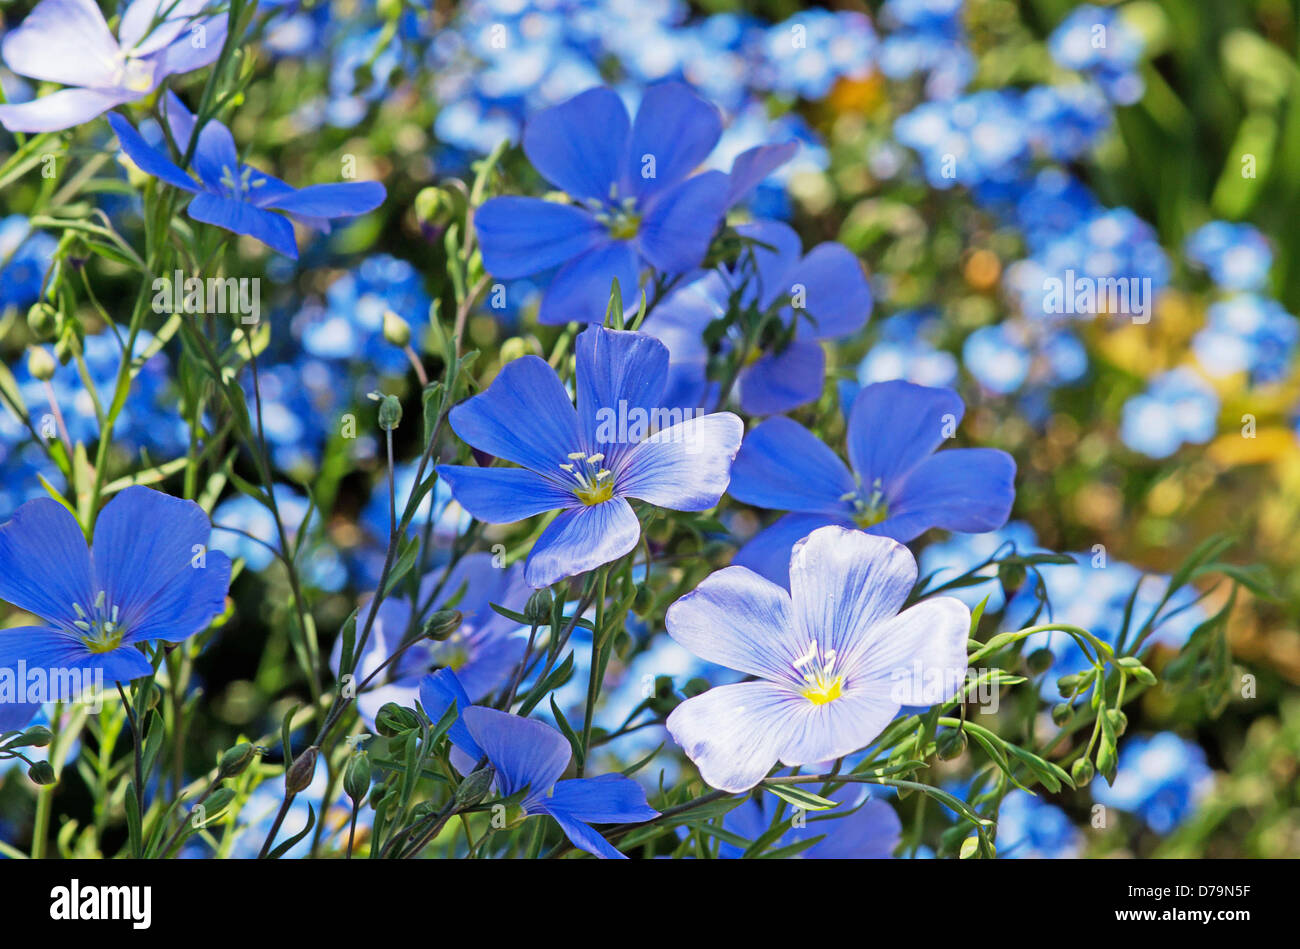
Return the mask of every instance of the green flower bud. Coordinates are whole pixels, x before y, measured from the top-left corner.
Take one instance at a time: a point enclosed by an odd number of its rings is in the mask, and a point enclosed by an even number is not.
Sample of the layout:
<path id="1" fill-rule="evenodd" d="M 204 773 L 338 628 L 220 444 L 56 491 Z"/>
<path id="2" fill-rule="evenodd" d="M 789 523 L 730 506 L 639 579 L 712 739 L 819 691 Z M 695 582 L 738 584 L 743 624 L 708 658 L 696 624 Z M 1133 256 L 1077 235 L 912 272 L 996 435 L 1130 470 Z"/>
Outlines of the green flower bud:
<path id="1" fill-rule="evenodd" d="M 457 630 L 463 621 L 463 614 L 458 610 L 437 610 L 424 623 L 423 632 L 424 637 L 435 641 L 445 641 Z"/>
<path id="2" fill-rule="evenodd" d="M 314 775 L 318 756 L 318 748 L 313 745 L 308 748 L 293 761 L 288 770 L 285 777 L 286 791 L 292 794 L 300 792 L 309 786 Z"/>
<path id="3" fill-rule="evenodd" d="M 1126 731 L 1128 719 L 1125 713 L 1119 709 L 1108 709 L 1106 713 L 1108 721 L 1116 736 L 1123 735 Z"/>
<path id="4" fill-rule="evenodd" d="M 27 367 L 31 376 L 39 381 L 49 381 L 53 376 L 57 367 L 55 360 L 43 346 L 34 346 L 28 350 Z"/>
<path id="5" fill-rule="evenodd" d="M 937 754 L 940 759 L 945 761 L 955 759 L 965 751 L 967 746 L 967 739 L 964 728 L 954 728 L 946 731 L 940 735 L 937 741 Z"/>
<path id="6" fill-rule="evenodd" d="M 371 787 L 372 772 L 370 760 L 366 751 L 360 749 L 349 761 L 346 768 L 344 778 L 344 787 L 345 791 L 354 804 L 359 804 Z"/>
<path id="7" fill-rule="evenodd" d="M 489 766 L 477 770 L 466 776 L 456 790 L 454 804 L 457 809 L 461 809 L 475 806 L 485 797 L 491 785 L 495 772 L 493 768 Z"/>
<path id="8" fill-rule="evenodd" d="M 236 791 L 228 787 L 219 787 L 202 802 L 203 811 L 199 812 L 194 811 L 200 818 L 199 826 L 205 826 L 209 824 L 223 812 L 236 797 Z"/>
<path id="9" fill-rule="evenodd" d="M 381 736 L 388 737 L 396 737 L 419 728 L 419 723 L 414 712 L 408 709 L 403 708 L 395 703 L 390 702 L 381 707 L 376 717 L 376 729 Z"/>
<path id="10" fill-rule="evenodd" d="M 28 770 L 28 776 L 36 785 L 46 786 L 54 784 L 56 780 L 56 776 L 53 766 L 47 761 L 38 761 L 31 766 Z"/>
<path id="11" fill-rule="evenodd" d="M 532 593 L 527 602 L 524 613 L 531 625 L 541 626 L 549 624 L 552 617 L 553 597 L 549 588 L 542 588 Z"/>
<path id="12" fill-rule="evenodd" d="M 384 312 L 382 326 L 385 340 L 395 346 L 400 347 L 406 347 L 411 341 L 411 329 L 409 323 L 390 309 Z"/>
<path id="13" fill-rule="evenodd" d="M 502 366 L 529 354 L 529 344 L 522 338 L 517 336 L 506 339 L 501 345 L 499 351 L 499 359 Z"/>
<path id="14" fill-rule="evenodd" d="M 698 677 L 688 680 L 682 690 L 683 694 L 688 698 L 701 694 L 709 689 L 710 685 L 708 680 Z"/>
<path id="15" fill-rule="evenodd" d="M 218 777 L 222 779 L 236 776 L 242 773 L 252 761 L 255 756 L 255 749 L 250 743 L 244 742 L 232 747 L 223 753 L 220 759 L 218 769 Z"/>
<path id="16" fill-rule="evenodd" d="M 400 424 L 403 413 L 401 402 L 396 396 L 386 395 L 381 398 L 380 403 L 378 418 L 380 428 L 386 431 L 395 430 Z"/>
<path id="17" fill-rule="evenodd" d="M 1059 703 L 1053 706 L 1051 714 L 1053 722 L 1058 726 L 1064 726 L 1073 714 L 1072 706 L 1068 703 Z"/>
<path id="18" fill-rule="evenodd" d="M 461 204 L 460 196 L 450 189 L 435 187 L 426 187 L 417 194 L 414 204 L 416 216 L 420 223 L 436 228 L 443 228 L 450 224 L 459 212 Z"/>
<path id="19" fill-rule="evenodd" d="M 1090 783 L 1095 774 L 1095 769 L 1091 761 L 1085 757 L 1081 757 L 1075 761 L 1071 769 L 1071 777 L 1076 787 L 1083 787 Z"/>
<path id="20" fill-rule="evenodd" d="M 59 317 L 58 311 L 50 304 L 46 302 L 38 302 L 31 306 L 27 315 L 27 323 L 30 330 L 37 339 L 43 341 L 48 341 L 53 339 L 57 333 Z"/>
<path id="21" fill-rule="evenodd" d="M 38 725 L 31 728 L 3 743 L 3 747 L 10 748 L 33 747 L 45 747 L 52 741 L 53 735 L 47 727 Z"/>
<path id="22" fill-rule="evenodd" d="M 1050 669 L 1054 661 L 1054 655 L 1049 648 L 1039 648 L 1030 653 L 1027 659 L 1027 664 L 1031 674 L 1036 675 L 1043 673 Z"/>
<path id="23" fill-rule="evenodd" d="M 1096 759 L 1096 770 L 1107 779 L 1108 783 L 1112 781 L 1117 767 L 1117 751 L 1115 745 L 1104 737 L 1099 741 Z"/>

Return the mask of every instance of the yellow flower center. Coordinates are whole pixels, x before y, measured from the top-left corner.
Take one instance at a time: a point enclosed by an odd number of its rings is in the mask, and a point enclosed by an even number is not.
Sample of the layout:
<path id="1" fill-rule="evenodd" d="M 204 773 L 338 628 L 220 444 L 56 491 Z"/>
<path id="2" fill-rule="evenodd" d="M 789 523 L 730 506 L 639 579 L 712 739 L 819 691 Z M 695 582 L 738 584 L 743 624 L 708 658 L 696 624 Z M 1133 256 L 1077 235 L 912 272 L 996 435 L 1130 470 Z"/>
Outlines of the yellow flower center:
<path id="1" fill-rule="evenodd" d="M 796 672 L 806 685 L 799 693 L 815 705 L 826 705 L 842 695 L 844 676 L 835 670 L 837 655 L 833 648 L 823 647 L 813 639 L 809 644 L 807 652 L 793 663 Z"/>
<path id="2" fill-rule="evenodd" d="M 124 624 L 120 621 L 119 606 L 106 604 L 106 591 L 100 590 L 89 613 L 78 603 L 74 602 L 72 606 L 78 617 L 74 624 L 79 633 L 82 642 L 90 652 L 97 654 L 110 652 L 120 647 L 126 631 Z"/>
<path id="3" fill-rule="evenodd" d="M 614 477 L 611 471 L 603 467 L 604 454 L 600 453 L 589 454 L 580 451 L 571 453 L 567 456 L 569 461 L 559 466 L 575 483 L 572 488 L 573 492 L 585 505 L 590 506 L 609 500 L 614 494 Z"/>

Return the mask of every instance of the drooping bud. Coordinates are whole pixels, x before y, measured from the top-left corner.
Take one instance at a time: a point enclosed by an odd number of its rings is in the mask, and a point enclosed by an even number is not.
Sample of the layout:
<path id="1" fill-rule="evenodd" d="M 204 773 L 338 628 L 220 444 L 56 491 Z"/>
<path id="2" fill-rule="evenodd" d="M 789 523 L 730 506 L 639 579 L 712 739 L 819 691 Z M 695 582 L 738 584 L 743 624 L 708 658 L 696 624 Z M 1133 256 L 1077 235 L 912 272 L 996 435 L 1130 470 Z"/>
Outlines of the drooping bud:
<path id="1" fill-rule="evenodd" d="M 1095 769 L 1090 759 L 1082 757 L 1075 761 L 1071 769 L 1071 777 L 1076 787 L 1084 787 L 1091 781 L 1095 774 Z"/>
<path id="2" fill-rule="evenodd" d="M 378 419 L 380 428 L 386 431 L 395 430 L 400 424 L 403 413 L 401 402 L 395 395 L 384 395 L 380 400 Z"/>
<path id="3" fill-rule="evenodd" d="M 39 341 L 49 341 L 55 337 L 58 327 L 58 312 L 50 303 L 43 301 L 33 304 L 30 308 L 27 315 L 27 323 L 30 330 Z"/>
<path id="4" fill-rule="evenodd" d="M 56 776 L 53 766 L 47 761 L 37 761 L 28 770 L 28 776 L 32 781 L 38 785 L 45 786 L 54 784 L 56 780 Z"/>
<path id="5" fill-rule="evenodd" d="M 390 702 L 381 707 L 376 716 L 376 729 L 381 736 L 388 737 L 394 737 L 419 728 L 419 723 L 415 713 L 394 703 Z"/>
<path id="6" fill-rule="evenodd" d="M 942 760 L 952 760 L 958 757 L 966 750 L 967 742 L 965 730 L 961 728 L 953 728 L 944 732 L 937 740 L 937 755 Z"/>
<path id="7" fill-rule="evenodd" d="M 454 802 L 457 809 L 475 806 L 485 797 L 491 785 L 495 772 L 493 768 L 489 766 L 475 771 L 465 777 L 455 792 Z"/>
<path id="8" fill-rule="evenodd" d="M 1050 649 L 1046 648 L 1039 648 L 1030 653 L 1027 659 L 1027 664 L 1031 674 L 1036 675 L 1043 673 L 1050 669 L 1055 659 L 1054 655 Z"/>
<path id="9" fill-rule="evenodd" d="M 1051 714 L 1053 722 L 1058 726 L 1064 726 L 1073 714 L 1072 706 L 1068 703 L 1059 703 L 1053 706 Z"/>
<path id="10" fill-rule="evenodd" d="M 450 224 L 457 214 L 460 204 L 458 197 L 451 190 L 437 187 L 426 187 L 417 194 L 414 204 L 416 216 L 420 223 L 435 228 L 443 228 Z"/>

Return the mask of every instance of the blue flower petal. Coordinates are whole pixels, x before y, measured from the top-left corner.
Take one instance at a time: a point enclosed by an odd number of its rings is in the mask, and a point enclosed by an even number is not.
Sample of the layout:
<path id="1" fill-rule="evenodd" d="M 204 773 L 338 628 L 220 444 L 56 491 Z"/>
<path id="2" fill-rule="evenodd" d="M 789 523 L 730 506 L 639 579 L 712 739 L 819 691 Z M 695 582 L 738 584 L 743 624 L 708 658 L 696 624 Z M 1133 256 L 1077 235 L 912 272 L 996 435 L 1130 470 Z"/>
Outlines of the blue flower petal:
<path id="1" fill-rule="evenodd" d="M 569 576 L 575 576 L 620 557 L 634 548 L 640 535 L 640 523 L 627 501 L 619 496 L 598 504 L 566 510 L 557 516 L 536 541 L 525 566 L 525 577 L 533 588 L 542 588 Z"/>
<path id="2" fill-rule="evenodd" d="M 539 310 L 539 322 L 548 325 L 560 325 L 571 322 L 600 324 L 604 321 L 611 297 L 613 283 L 617 280 L 625 317 L 638 310 L 640 296 L 638 259 L 630 244 L 624 241 L 611 241 L 598 244 L 571 260 L 560 269 L 544 293 Z"/>
<path id="3" fill-rule="evenodd" d="M 485 752 L 471 732 L 465 720 L 465 712 L 472 707 L 472 703 L 457 676 L 452 670 L 444 668 L 422 678 L 419 685 L 419 694 L 421 705 L 432 723 L 436 725 L 455 702 L 458 717 L 446 733 L 454 746 L 475 762 L 484 756 Z"/>
<path id="4" fill-rule="evenodd" d="M 82 531 L 73 515 L 59 503 L 49 498 L 38 498 L 20 505 L 11 520 L 0 526 L 0 598 L 43 619 L 71 626 L 78 618 L 73 608 L 74 602 L 89 611 L 94 599 L 90 554 Z"/>
<path id="5" fill-rule="evenodd" d="M 526 811 L 531 800 L 544 797 L 563 773 L 572 755 L 568 740 L 557 730 L 542 722 L 479 706 L 471 706 L 461 714 L 470 733 L 496 770 L 498 791 L 503 796 L 510 796 L 528 787 L 529 792 L 524 804 Z"/>
<path id="6" fill-rule="evenodd" d="M 108 116 L 109 123 L 117 136 L 123 151 L 132 162 L 144 172 L 176 187 L 191 193 L 197 193 L 200 189 L 191 177 L 167 157 L 164 152 L 147 144 L 143 138 L 122 116 L 115 113 Z"/>
<path id="7" fill-rule="evenodd" d="M 648 434 L 652 411 L 658 406 L 666 378 L 669 358 L 667 348 L 657 339 L 645 333 L 611 330 L 594 324 L 582 332 L 576 342 L 576 382 L 579 425 L 585 451 L 604 453 L 604 467 L 616 472 L 621 472 L 621 460 L 630 450 L 635 442 Z M 639 430 L 635 423 L 639 419 L 643 420 Z"/>
<path id="8" fill-rule="evenodd" d="M 815 247 L 797 263 L 789 276 L 790 283 L 806 288 L 806 306 L 800 313 L 812 339 L 827 339 L 846 336 L 861 330 L 870 315 L 873 299 L 869 283 L 857 258 L 845 246 L 832 242 L 826 242 Z"/>
<path id="9" fill-rule="evenodd" d="M 800 704 L 808 706 L 813 704 L 787 687 L 759 681 L 715 687 L 678 705 L 667 719 L 666 726 L 673 738 L 697 767 L 703 780 L 714 788 L 735 793 L 749 790 L 765 777 L 777 762 L 788 740 L 787 729 L 792 715 Z"/>
<path id="10" fill-rule="evenodd" d="M 477 209 L 473 218 L 482 251 L 484 268 L 493 276 L 512 279 L 544 271 L 570 260 L 588 251 L 604 239 L 605 232 L 588 211 L 578 207 L 534 198 L 508 196 L 490 199 Z"/>
<path id="11" fill-rule="evenodd" d="M 906 542 L 933 527 L 968 533 L 982 533 L 1000 528 L 1008 519 L 1015 495 L 1014 480 L 1017 466 L 1010 454 L 994 449 L 972 448 L 940 451 L 922 462 L 906 475 L 890 505 L 888 518 L 877 525 L 873 531 Z"/>
<path id="12" fill-rule="evenodd" d="M 125 91 L 67 88 L 24 103 L 0 106 L 0 124 L 12 132 L 37 133 L 59 131 L 80 125 L 121 104 L 140 97 L 136 94 Z"/>
<path id="13" fill-rule="evenodd" d="M 490 468 L 444 465 L 437 468 L 438 474 L 447 482 L 456 501 L 476 519 L 489 523 L 510 523 L 544 512 L 579 503 L 575 495 L 529 469 L 521 468 Z"/>
<path id="14" fill-rule="evenodd" d="M 817 399 L 821 395 L 825 376 L 825 354 L 820 344 L 812 341 L 794 340 L 781 353 L 766 353 L 741 372 L 737 380 L 737 397 L 742 410 L 753 415 L 772 415 L 787 411 Z"/>
<path id="15" fill-rule="evenodd" d="M 684 179 L 709 156 L 721 135 L 722 117 L 715 106 L 697 95 L 683 83 L 670 81 L 656 84 L 646 89 L 632 127 L 626 166 L 625 190 L 642 200 Z M 654 174 L 649 178 L 646 173 L 652 166 Z"/>
<path id="16" fill-rule="evenodd" d="M 71 701 L 102 683 L 106 687 L 154 674 L 153 667 L 141 652 L 128 645 L 108 652 L 92 653 L 78 637 L 66 632 L 39 627 L 18 627 L 0 630 L 0 669 L 18 670 L 20 661 L 24 663 L 28 674 L 37 669 L 45 670 L 43 685 L 47 693 L 42 701 Z M 30 677 L 26 686 L 33 687 Z"/>
<path id="17" fill-rule="evenodd" d="M 483 452 L 527 467 L 541 474 L 561 474 L 559 467 L 580 445 L 576 410 L 554 370 L 541 358 L 529 355 L 506 363 L 487 390 L 453 408 L 449 414 L 450 425 L 462 440 Z"/>
<path id="18" fill-rule="evenodd" d="M 603 859 L 628 859 L 624 855 L 606 841 L 603 836 L 585 823 L 564 811 L 552 812 L 544 803 L 537 807 L 537 812 L 549 814 L 557 823 L 573 845 L 586 852 Z"/>
<path id="19" fill-rule="evenodd" d="M 762 220 L 739 226 L 736 230 L 742 236 L 756 242 L 751 249 L 755 273 L 751 274 L 744 258 L 733 268 L 738 272 L 733 279 L 747 286 L 743 298 L 747 303 L 755 299 L 764 310 L 780 298 L 788 301 L 795 291 L 791 276 L 800 259 L 802 243 L 796 232 L 789 226 L 779 221 Z M 782 318 L 789 319 L 788 313 Z"/>
<path id="20" fill-rule="evenodd" d="M 94 0 L 43 0 L 15 27 L 4 36 L 2 48 L 5 64 L 13 73 L 41 81 L 109 90 L 116 86 L 114 62 L 120 49 Z"/>
<path id="21" fill-rule="evenodd" d="M 661 272 L 672 274 L 681 273 L 697 267 L 702 261 L 726 208 L 727 190 L 727 177 L 723 172 L 712 171 L 696 175 L 655 195 L 650 202 L 640 228 L 638 240 L 642 255 Z"/>
<path id="22" fill-rule="evenodd" d="M 574 197 L 605 201 L 611 197 L 611 187 L 621 181 L 629 134 L 629 121 L 626 109 L 617 93 L 605 86 L 586 91 L 560 104 L 539 112 L 528 121 L 523 136 L 523 149 L 533 165 L 552 184 Z"/>
<path id="23" fill-rule="evenodd" d="M 615 823 L 647 821 L 660 815 L 648 805 L 644 788 L 634 780 L 620 774 L 606 774 L 593 778 L 565 780 L 557 782 L 545 803 L 548 812 L 563 811 L 580 820 L 595 823 Z"/>
<path id="24" fill-rule="evenodd" d="M 846 518 L 854 509 L 843 497 L 856 489 L 853 476 L 838 456 L 804 427 L 785 417 L 777 416 L 764 421 L 748 432 L 732 467 L 729 493 L 737 500 L 769 509 L 824 513 Z"/>
<path id="25" fill-rule="evenodd" d="M 817 529 L 832 524 L 851 527 L 851 521 L 823 514 L 796 514 L 784 515 L 751 539 L 736 553 L 732 560 L 733 565 L 745 567 L 776 584 L 789 588 L 789 568 L 791 552 L 794 544 Z"/>
<path id="26" fill-rule="evenodd" d="M 780 144 L 755 146 L 740 154 L 733 162 L 729 177 L 728 208 L 744 200 L 777 168 L 789 161 L 798 150 L 798 142 L 792 141 Z"/>
<path id="27" fill-rule="evenodd" d="M 298 254 L 292 226 L 287 218 L 273 212 L 261 210 L 248 203 L 234 200 L 206 192 L 197 195 L 188 207 L 188 214 L 196 220 L 212 224 L 233 232 L 250 236 L 293 260 L 297 260 Z"/>
<path id="28" fill-rule="evenodd" d="M 926 458 L 952 433 L 964 414 L 964 404 L 955 391 L 945 388 L 926 387 L 899 380 L 871 384 L 863 388 L 854 401 L 848 422 L 847 445 L 852 466 L 866 487 L 871 487 L 878 478 L 886 496 L 892 500 L 904 475 Z"/>
<path id="29" fill-rule="evenodd" d="M 97 516 L 92 547 L 95 591 L 105 590 L 108 604 L 118 607 L 129 630 L 133 632 L 143 624 L 152 624 L 151 612 L 161 608 L 164 621 L 183 618 L 185 605 L 177 590 L 203 594 L 202 605 L 217 607 L 205 617 L 209 619 L 221 611 L 226 587 L 217 592 L 218 581 L 229 576 L 229 560 L 218 552 L 207 552 L 211 524 L 207 514 L 193 501 L 178 499 L 143 486 L 130 486 L 113 498 Z M 204 555 L 212 564 L 199 570 L 190 565 L 197 555 Z M 177 638 L 197 631 L 191 628 Z"/>
<path id="30" fill-rule="evenodd" d="M 383 203 L 386 193 L 384 186 L 377 181 L 320 184 L 305 187 L 273 200 L 264 206 L 304 217 L 329 219 L 354 216 L 372 211 Z"/>
<path id="31" fill-rule="evenodd" d="M 733 413 L 715 413 L 710 415 L 686 420 L 659 431 L 629 450 L 618 477 L 617 490 L 622 495 L 641 499 L 659 507 L 685 511 L 705 510 L 717 504 L 728 485 L 732 461 L 740 446 L 744 425 Z"/>

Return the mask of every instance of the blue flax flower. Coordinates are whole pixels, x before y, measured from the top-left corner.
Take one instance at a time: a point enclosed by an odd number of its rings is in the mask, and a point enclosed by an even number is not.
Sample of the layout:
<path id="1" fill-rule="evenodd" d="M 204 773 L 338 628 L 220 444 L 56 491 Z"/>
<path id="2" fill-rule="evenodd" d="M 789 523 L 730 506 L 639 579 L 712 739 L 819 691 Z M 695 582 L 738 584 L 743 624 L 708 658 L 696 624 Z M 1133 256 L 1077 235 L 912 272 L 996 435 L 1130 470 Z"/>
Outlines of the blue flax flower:
<path id="1" fill-rule="evenodd" d="M 810 840 L 822 838 L 797 855 L 804 859 L 890 859 L 901 840 L 901 822 L 894 808 L 886 801 L 867 797 L 861 784 L 850 783 L 827 796 L 843 806 L 809 814 L 795 812 L 802 820 L 794 824 L 788 814 L 783 819 L 790 824 L 790 829 L 769 847 L 775 849 L 794 845 Z M 770 795 L 764 794 L 757 798 L 752 798 L 727 813 L 723 820 L 724 829 L 752 842 L 770 830 L 774 816 Z M 717 855 L 725 859 L 740 858 L 744 852 L 738 847 L 723 841 Z"/>
<path id="2" fill-rule="evenodd" d="M 718 270 L 671 294 L 645 322 L 643 330 L 662 339 L 669 347 L 672 363 L 674 404 L 702 405 L 709 387 L 705 377 L 710 351 L 704 332 L 714 321 L 726 318 L 733 298 L 738 296 L 740 307 L 774 315 L 752 353 L 756 358 L 741 370 L 735 384 L 741 409 L 755 415 L 788 411 L 820 396 L 825 373 L 825 354 L 819 341 L 849 335 L 862 329 L 872 308 L 872 294 L 862 267 L 852 253 L 836 242 L 821 243 L 803 256 L 799 237 L 789 226 L 773 220 L 737 227 L 739 234 L 756 242 L 751 251 L 734 268 Z M 733 347 L 738 341 L 724 338 L 719 346 Z"/>
<path id="3" fill-rule="evenodd" d="M 716 687 L 679 705 L 668 717 L 667 728 L 710 786 L 738 793 L 759 784 L 777 762 L 793 767 L 834 760 L 865 747 L 897 715 L 902 705 L 926 707 L 954 696 L 967 671 L 966 643 L 971 611 L 955 597 L 931 597 L 898 614 L 917 580 L 917 564 L 907 549 L 894 541 L 832 526 L 818 529 L 794 546 L 789 563 L 791 593 L 743 567 L 731 566 L 713 574 L 668 609 L 665 622 L 669 635 L 688 650 L 712 662 L 754 676 L 758 680 Z"/>
<path id="4" fill-rule="evenodd" d="M 422 680 L 420 695 L 425 711 L 433 721 L 438 721 L 454 701 L 460 715 L 447 734 L 455 746 L 453 762 L 463 774 L 484 757 L 495 770 L 494 787 L 503 798 L 527 791 L 519 805 L 523 817 L 546 815 L 552 817 L 575 846 L 600 858 L 625 858 L 588 824 L 644 822 L 660 815 L 647 804 L 644 790 L 636 781 L 619 774 L 607 774 L 594 778 L 560 780 L 571 759 L 571 745 L 559 731 L 544 723 L 485 707 L 469 705 L 467 695 L 453 673 L 443 670 Z"/>
<path id="5" fill-rule="evenodd" d="M 829 524 L 858 528 L 906 543 L 933 527 L 976 534 L 995 529 L 1006 522 L 1014 497 L 1015 462 L 1007 452 L 982 447 L 934 452 L 953 433 L 965 410 L 961 398 L 951 389 L 924 387 L 899 380 L 865 386 L 853 401 L 847 425 L 847 447 L 852 470 L 809 431 L 783 415 L 768 419 L 749 432 L 734 464 L 730 494 L 738 500 L 764 508 L 791 511 L 740 549 L 733 562 L 783 584 L 791 545 L 817 528 Z"/>
<path id="6" fill-rule="evenodd" d="M 1252 225 L 1212 220 L 1190 235 L 1185 243 L 1185 251 L 1189 258 L 1208 271 L 1215 283 L 1224 289 L 1255 291 L 1265 289 L 1273 261 L 1273 251 L 1267 239 Z"/>
<path id="7" fill-rule="evenodd" d="M 211 525 L 205 512 L 196 504 L 135 485 L 122 491 L 99 513 L 90 549 L 75 517 L 59 503 L 46 497 L 26 502 L 0 530 L 0 598 L 40 618 L 43 624 L 0 630 L 0 681 L 21 679 L 19 662 L 24 663 L 29 676 L 40 669 L 50 693 L 39 700 L 72 700 L 66 690 L 124 682 L 153 674 L 153 666 L 137 646 L 153 642 L 178 642 L 204 630 L 224 609 L 231 564 L 225 554 L 207 548 Z M 5 697 L 0 691 L 0 724 L 3 728 Z"/>
<path id="8" fill-rule="evenodd" d="M 5 63 L 14 73 L 40 81 L 55 82 L 70 87 L 32 101 L 0 107 L 0 123 L 13 132 L 51 132 L 79 125 L 121 104 L 138 100 L 153 92 L 167 76 L 191 71 L 212 63 L 218 56 L 225 40 L 227 15 L 201 16 L 205 8 L 218 6 L 208 0 L 135 0 L 124 10 L 115 39 L 94 0 L 42 0 L 21 25 L 6 36 L 2 48 Z"/>
<path id="9" fill-rule="evenodd" d="M 603 321 L 614 279 L 629 310 L 636 299 L 643 262 L 661 273 L 680 274 L 700 265 L 726 208 L 757 187 L 765 175 L 792 155 L 793 146 L 761 146 L 737 157 L 731 176 L 715 170 L 691 175 L 715 147 L 723 128 L 718 110 L 681 83 L 669 82 L 649 87 L 632 122 L 619 95 L 609 88 L 595 88 L 532 116 L 523 135 L 523 150 L 545 179 L 580 203 L 576 205 L 510 195 L 489 200 L 474 215 L 486 270 L 498 278 L 513 279 L 560 267 L 542 298 L 539 320 L 551 324 Z"/>
<path id="10" fill-rule="evenodd" d="M 576 360 L 577 411 L 555 371 L 539 357 L 526 356 L 507 364 L 487 391 L 455 407 L 448 416 L 455 433 L 472 447 L 523 467 L 438 466 L 438 474 L 450 484 L 455 500 L 475 518 L 490 523 L 511 523 L 546 511 L 561 510 L 534 544 L 524 571 L 528 583 L 539 588 L 609 562 L 633 550 L 641 529 L 628 497 L 675 510 L 698 511 L 714 507 L 725 490 L 744 427 L 739 418 L 728 412 L 689 417 L 682 410 L 659 408 L 667 375 L 668 353 L 662 343 L 647 334 L 591 327 L 578 336 Z"/>
<path id="11" fill-rule="evenodd" d="M 328 232 L 330 219 L 360 215 L 376 208 L 384 201 L 385 188 L 377 182 L 348 182 L 314 185 L 299 189 L 240 162 L 233 137 L 223 124 L 211 119 L 202 127 L 192 162 L 197 178 L 175 165 L 164 149 L 152 147 L 120 114 L 108 116 L 125 154 L 143 171 L 195 196 L 187 208 L 190 218 L 253 237 L 295 261 L 298 253 L 291 221 Z M 174 141 L 182 148 L 190 141 L 196 120 L 172 92 L 166 95 L 166 117 Z"/>

